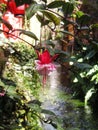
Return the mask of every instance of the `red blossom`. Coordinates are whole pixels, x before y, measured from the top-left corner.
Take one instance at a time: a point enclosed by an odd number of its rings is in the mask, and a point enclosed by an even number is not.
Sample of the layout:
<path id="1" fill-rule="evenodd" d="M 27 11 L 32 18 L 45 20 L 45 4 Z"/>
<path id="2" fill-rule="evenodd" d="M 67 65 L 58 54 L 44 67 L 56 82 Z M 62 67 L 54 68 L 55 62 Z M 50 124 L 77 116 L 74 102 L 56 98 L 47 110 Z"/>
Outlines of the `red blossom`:
<path id="1" fill-rule="evenodd" d="M 38 58 L 40 60 L 41 64 L 48 64 L 55 60 L 58 56 L 58 54 L 56 54 L 53 56 L 51 56 L 48 50 L 43 51 L 41 54 L 38 50 L 37 52 Z"/>

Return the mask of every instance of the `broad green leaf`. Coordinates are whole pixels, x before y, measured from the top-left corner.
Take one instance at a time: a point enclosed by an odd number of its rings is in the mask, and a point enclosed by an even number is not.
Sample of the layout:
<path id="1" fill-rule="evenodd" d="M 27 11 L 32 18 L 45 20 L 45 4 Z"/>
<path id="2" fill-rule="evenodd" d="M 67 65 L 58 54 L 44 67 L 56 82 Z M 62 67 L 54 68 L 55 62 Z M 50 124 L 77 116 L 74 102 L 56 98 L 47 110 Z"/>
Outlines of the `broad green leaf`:
<path id="1" fill-rule="evenodd" d="M 79 26 L 83 26 L 88 25 L 91 19 L 91 16 L 86 14 L 83 15 L 79 18 L 77 19 L 77 23 L 81 25 Z"/>
<path id="2" fill-rule="evenodd" d="M 50 8 L 57 8 L 61 6 L 64 6 L 62 5 L 66 2 L 62 1 L 58 0 L 59 1 L 54 1 L 48 4 L 47 7 Z"/>
<path id="3" fill-rule="evenodd" d="M 12 31 L 20 31 L 20 35 L 23 34 L 28 36 L 36 40 L 38 40 L 37 36 L 33 33 L 33 32 L 20 29 L 16 29 Z"/>
<path id="4" fill-rule="evenodd" d="M 59 25 L 60 23 L 60 18 L 55 15 L 54 13 L 47 11 L 49 10 L 44 10 L 42 11 L 41 11 L 48 19 L 56 25 Z"/>
<path id="5" fill-rule="evenodd" d="M 62 10 L 65 16 L 65 17 L 71 14 L 72 14 L 72 13 L 74 9 L 74 4 L 70 3 L 71 2 L 67 2 L 63 4 Z"/>
<path id="6" fill-rule="evenodd" d="M 76 14 L 77 18 L 79 18 L 83 15 L 85 14 L 81 11 L 77 11 Z"/>
<path id="7" fill-rule="evenodd" d="M 38 11 L 44 10 L 45 8 L 46 7 L 42 4 L 32 3 L 34 4 L 31 4 L 29 8 L 27 8 L 26 12 L 26 16 L 28 20 L 34 15 L 36 15 L 34 14 Z"/>

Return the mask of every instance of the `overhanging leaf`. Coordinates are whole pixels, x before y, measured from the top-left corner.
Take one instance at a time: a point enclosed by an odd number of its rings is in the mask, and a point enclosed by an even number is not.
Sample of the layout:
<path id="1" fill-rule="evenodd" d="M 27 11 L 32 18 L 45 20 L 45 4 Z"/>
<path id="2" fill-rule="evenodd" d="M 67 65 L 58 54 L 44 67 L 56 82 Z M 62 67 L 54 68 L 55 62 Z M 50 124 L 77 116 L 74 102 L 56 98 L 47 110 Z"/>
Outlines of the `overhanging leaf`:
<path id="1" fill-rule="evenodd" d="M 37 36 L 33 33 L 33 32 L 20 29 L 16 29 L 12 31 L 20 31 L 20 35 L 23 34 L 28 36 L 36 40 L 38 40 Z"/>

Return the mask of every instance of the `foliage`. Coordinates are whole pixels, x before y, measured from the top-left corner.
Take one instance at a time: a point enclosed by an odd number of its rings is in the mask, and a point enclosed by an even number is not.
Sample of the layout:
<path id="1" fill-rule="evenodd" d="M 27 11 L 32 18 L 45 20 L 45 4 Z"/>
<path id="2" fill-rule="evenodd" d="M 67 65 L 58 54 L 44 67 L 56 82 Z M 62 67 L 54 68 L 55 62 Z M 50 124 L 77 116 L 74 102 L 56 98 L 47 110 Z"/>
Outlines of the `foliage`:
<path id="1" fill-rule="evenodd" d="M 0 96 L 0 114 L 2 115 L 0 118 L 0 129 L 19 130 L 26 130 L 30 129 L 38 130 L 42 130 L 42 124 L 40 123 L 44 122 L 46 123 L 48 122 L 48 118 L 47 121 L 46 121 L 42 115 L 42 113 L 51 113 L 54 117 L 54 113 L 50 112 L 49 110 L 45 110 L 41 108 L 41 103 L 38 99 L 38 91 L 40 90 L 41 84 L 40 78 L 38 73 L 36 72 L 34 64 L 34 59 L 35 61 L 36 55 L 34 49 L 28 46 L 27 47 L 24 43 L 18 44 L 20 43 L 14 43 L 12 44 L 13 48 L 10 48 L 8 47 L 11 51 L 12 52 L 7 62 L 3 76 L 0 81 L 0 94 L 4 92 L 4 96 Z M 56 123 L 55 126 L 51 123 L 49 123 L 55 127 L 56 127 Z M 15 50 L 12 49 L 15 48 Z"/>
<path id="2" fill-rule="evenodd" d="M 52 42 L 50 38 L 49 40 L 45 42 L 51 44 L 53 48 L 48 48 L 50 49 L 52 53 L 59 53 L 60 55 L 57 61 L 62 64 L 66 62 L 68 62 L 70 66 L 69 67 L 70 74 L 71 78 L 71 84 L 73 92 L 73 97 L 78 98 L 82 100 L 84 100 L 88 91 L 94 88 L 94 93 L 91 94 L 90 101 L 92 105 L 92 102 L 95 106 L 97 101 L 98 86 L 97 88 L 98 79 L 97 75 L 98 75 L 97 67 L 98 47 L 98 43 L 97 45 L 98 40 L 96 36 L 96 31 L 98 28 L 98 24 L 91 22 L 93 21 L 93 17 L 88 14 L 86 14 L 83 12 L 78 10 L 78 4 L 81 4 L 77 1 L 73 0 L 69 2 L 61 1 L 54 1 L 50 3 L 49 3 L 45 0 L 43 0 L 39 3 L 35 2 L 37 1 L 32 1 L 29 7 L 26 11 L 26 16 L 29 21 L 34 15 L 35 15 L 41 24 L 41 27 L 46 26 L 53 32 L 54 32 L 56 37 L 58 33 L 59 35 L 59 39 L 64 42 L 64 44 L 68 43 L 68 45 L 74 45 L 73 49 L 74 51 L 73 52 L 65 51 L 55 50 Z M 7 93 L 9 94 L 9 98 L 14 101 L 16 106 L 19 105 L 19 110 L 23 110 L 21 114 L 21 112 L 17 114 L 16 114 L 18 109 L 15 110 L 16 112 L 14 116 L 20 118 L 21 116 L 23 117 L 21 121 L 18 121 L 18 126 L 23 127 L 26 129 L 28 129 L 32 127 L 37 127 L 37 118 L 39 115 L 40 109 L 40 105 L 37 104 L 37 111 L 33 108 L 31 104 L 28 104 L 28 98 L 26 94 L 30 93 L 29 97 L 29 99 L 31 95 L 35 93 L 35 88 L 40 86 L 39 82 L 36 82 L 40 80 L 39 79 L 38 75 L 35 71 L 34 66 L 34 61 L 35 57 L 34 50 L 36 47 L 26 42 L 27 44 L 31 45 L 31 49 L 32 47 L 34 48 L 30 50 L 26 50 L 26 48 L 22 46 L 21 47 L 17 52 L 15 49 L 17 49 L 17 45 L 20 46 L 20 44 L 18 44 L 14 46 L 14 51 L 13 55 L 15 58 L 10 57 L 14 63 L 9 70 L 11 73 L 7 72 L 6 75 L 11 80 L 15 81 L 17 88 L 17 90 L 15 86 L 13 91 L 11 94 L 10 87 L 8 87 Z M 35 36 L 32 32 L 24 30 L 19 30 L 20 34 L 24 34 L 34 39 L 40 43 L 40 45 L 42 41 Z M 9 23 L 5 22 L 1 17 L 0 21 L 4 23 L 8 28 L 12 30 L 12 28 Z M 28 115 L 28 107 L 29 109 L 29 119 L 30 121 L 32 117 L 32 121 L 30 122 L 31 126 L 27 126 L 29 125 L 26 119 L 27 119 Z M 74 33 L 70 32 L 69 29 L 69 25 L 73 26 Z M 12 120 L 12 124 L 16 122 L 15 120 Z M 67 37 L 71 36 L 72 38 L 71 40 Z M 37 128 L 33 128 L 36 130 L 40 129 L 39 127 Z M 27 1 L 21 1 L 24 3 Z M 43 46 L 39 46 L 40 49 Z M 3 97 L 7 96 L 8 99 L 8 95 L 6 95 Z M 35 115 L 38 114 L 36 118 Z M 18 3 L 18 0 L 15 1 Z M 21 99 L 18 97 L 21 96 Z M 0 86 L 4 86 L 6 85 L 2 85 Z M 14 75 L 14 77 L 11 76 Z M 31 66 L 32 63 L 32 68 Z M 16 70 L 15 72 L 13 71 Z M 17 104 L 16 102 L 17 99 Z"/>

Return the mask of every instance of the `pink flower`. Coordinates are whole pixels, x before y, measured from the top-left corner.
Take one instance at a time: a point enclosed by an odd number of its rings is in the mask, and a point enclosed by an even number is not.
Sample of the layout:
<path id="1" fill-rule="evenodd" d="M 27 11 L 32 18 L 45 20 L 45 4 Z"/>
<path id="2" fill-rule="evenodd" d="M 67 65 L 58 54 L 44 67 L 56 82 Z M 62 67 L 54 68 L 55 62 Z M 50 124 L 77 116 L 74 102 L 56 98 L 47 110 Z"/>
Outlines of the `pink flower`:
<path id="1" fill-rule="evenodd" d="M 5 95 L 5 90 L 4 92 L 0 92 L 0 95 L 1 97 Z"/>

